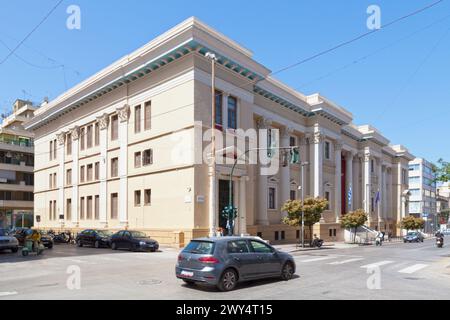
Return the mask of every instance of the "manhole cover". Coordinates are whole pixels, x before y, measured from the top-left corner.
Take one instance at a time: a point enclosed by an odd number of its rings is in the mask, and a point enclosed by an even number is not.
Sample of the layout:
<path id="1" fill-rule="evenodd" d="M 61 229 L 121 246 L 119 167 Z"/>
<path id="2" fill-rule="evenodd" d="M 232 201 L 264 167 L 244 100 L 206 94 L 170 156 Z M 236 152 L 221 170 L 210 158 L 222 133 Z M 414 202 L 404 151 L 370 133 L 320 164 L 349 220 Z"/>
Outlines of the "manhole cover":
<path id="1" fill-rule="evenodd" d="M 153 285 L 157 285 L 162 283 L 162 281 L 153 279 L 151 280 L 142 280 L 138 282 L 138 285 L 144 286 Z"/>

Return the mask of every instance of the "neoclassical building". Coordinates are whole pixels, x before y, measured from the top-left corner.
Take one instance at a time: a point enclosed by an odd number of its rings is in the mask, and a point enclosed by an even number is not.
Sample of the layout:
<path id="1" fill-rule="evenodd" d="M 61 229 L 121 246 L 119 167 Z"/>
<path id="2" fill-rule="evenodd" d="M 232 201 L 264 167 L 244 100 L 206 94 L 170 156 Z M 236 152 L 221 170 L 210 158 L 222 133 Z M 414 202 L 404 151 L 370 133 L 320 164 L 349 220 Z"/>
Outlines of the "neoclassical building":
<path id="1" fill-rule="evenodd" d="M 369 226 L 396 233 L 398 221 L 407 213 L 408 177 L 408 162 L 414 158 L 404 146 L 394 145 L 371 125 L 355 126 L 351 113 L 319 94 L 306 96 L 271 77 L 271 71 L 253 59 L 251 52 L 195 18 L 190 18 L 129 55 L 124 57 L 37 110 L 34 118 L 25 125 L 35 133 L 35 207 L 36 225 L 41 228 L 59 228 L 79 230 L 84 228 L 133 229 L 143 230 L 164 244 L 182 245 L 192 238 L 208 235 L 213 230 L 227 225 L 220 213 L 228 203 L 231 165 L 218 163 L 213 172 L 201 156 L 209 144 L 200 137 L 212 126 L 212 110 L 211 61 L 205 53 L 214 53 L 217 59 L 215 70 L 215 125 L 224 137 L 238 137 L 240 129 L 279 130 L 281 147 L 298 146 L 304 170 L 304 185 L 301 187 L 300 164 L 281 165 L 273 175 L 261 175 L 261 164 L 239 164 L 232 174 L 233 203 L 238 209 L 236 233 L 258 235 L 271 241 L 294 241 L 300 237 L 299 230 L 282 224 L 281 206 L 287 199 L 300 199 L 300 186 L 306 196 L 323 197 L 329 199 L 329 206 L 314 231 L 327 240 L 344 238 L 340 223 L 341 216 L 354 209 L 362 208 L 369 213 Z M 215 172 L 215 189 L 210 186 L 210 173 Z"/>

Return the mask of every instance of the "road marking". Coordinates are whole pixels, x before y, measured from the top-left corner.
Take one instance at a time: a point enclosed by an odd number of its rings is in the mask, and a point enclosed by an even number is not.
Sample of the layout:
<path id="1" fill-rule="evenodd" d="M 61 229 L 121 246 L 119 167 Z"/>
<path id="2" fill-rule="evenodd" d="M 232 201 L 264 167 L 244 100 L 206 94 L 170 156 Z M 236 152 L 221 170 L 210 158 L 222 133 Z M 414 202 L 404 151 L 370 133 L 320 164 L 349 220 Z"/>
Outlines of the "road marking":
<path id="1" fill-rule="evenodd" d="M 320 261 L 332 259 L 334 259 L 337 257 L 320 257 L 318 258 L 314 258 L 300 261 L 298 262 L 306 263 Z"/>
<path id="2" fill-rule="evenodd" d="M 15 295 L 19 294 L 16 292 L 0 292 L 0 297 Z"/>
<path id="3" fill-rule="evenodd" d="M 344 261 L 339 261 L 328 263 L 330 265 L 340 265 L 353 262 L 364 260 L 364 258 L 353 258 L 355 259 L 342 260 Z"/>
<path id="4" fill-rule="evenodd" d="M 401 273 L 410 274 L 411 274 L 427 267 L 429 265 L 423 264 L 417 264 L 403 269 L 397 272 Z"/>
<path id="5" fill-rule="evenodd" d="M 395 261 L 382 261 L 375 263 L 362 266 L 360 267 L 363 268 L 368 268 L 381 267 L 381 266 L 393 263 Z"/>

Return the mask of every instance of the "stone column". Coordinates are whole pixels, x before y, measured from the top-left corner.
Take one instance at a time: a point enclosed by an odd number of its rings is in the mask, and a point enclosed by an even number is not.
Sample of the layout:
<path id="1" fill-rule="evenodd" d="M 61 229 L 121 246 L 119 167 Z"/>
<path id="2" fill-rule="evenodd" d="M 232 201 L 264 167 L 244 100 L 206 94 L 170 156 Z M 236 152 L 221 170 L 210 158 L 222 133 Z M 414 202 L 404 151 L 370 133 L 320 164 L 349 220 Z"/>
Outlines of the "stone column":
<path id="1" fill-rule="evenodd" d="M 345 197 L 347 212 L 353 211 L 353 207 L 354 199 L 355 195 L 354 194 L 353 173 L 353 162 L 354 154 L 351 152 L 347 152 L 346 157 L 346 192 Z M 351 189 L 352 197 L 350 202 L 348 196 L 350 191 Z"/>
<path id="2" fill-rule="evenodd" d="M 239 206 L 238 210 L 239 228 L 239 235 L 243 235 L 247 234 L 247 218 L 246 201 L 247 203 L 246 194 L 246 183 L 248 180 L 248 176 L 244 176 L 240 178 L 239 195 Z"/>
<path id="3" fill-rule="evenodd" d="M 58 196 L 58 218 L 65 215 L 64 190 L 65 163 L 65 147 L 66 133 L 62 132 L 57 135 L 57 139 L 59 147 L 58 152 L 58 156 L 59 164 L 57 180 Z M 62 221 L 62 226 L 64 226 L 65 220 L 65 217 Z"/>
<path id="4" fill-rule="evenodd" d="M 364 152 L 364 176 L 362 189 L 363 195 L 364 209 L 365 211 L 368 215 L 368 221 L 369 225 L 372 221 L 371 216 L 371 158 L 370 151 L 367 147 Z"/>
<path id="5" fill-rule="evenodd" d="M 362 188 L 360 184 L 361 170 L 362 165 L 361 164 L 362 160 L 359 154 L 357 155 L 356 156 L 356 161 L 354 162 L 353 183 L 353 210 L 360 209 L 364 207 L 362 203 L 361 195 L 360 195 Z"/>
<path id="6" fill-rule="evenodd" d="M 313 143 L 311 145 L 311 156 L 312 160 L 311 169 L 311 175 L 312 195 L 315 197 L 323 197 L 323 136 L 321 132 L 318 123 L 314 127 Z"/>
<path id="7" fill-rule="evenodd" d="M 287 167 L 283 167 L 281 163 L 280 174 L 280 198 L 281 204 L 290 199 L 290 164 L 288 163 Z M 289 147 L 290 143 L 290 136 L 294 130 L 287 127 L 281 130 L 281 147 Z M 282 212 L 282 216 L 285 217 L 287 216 L 287 212 Z M 281 153 L 286 152 L 290 152 L 286 150 L 282 150 Z"/>
<path id="8" fill-rule="evenodd" d="M 119 212 L 119 222 L 121 226 L 126 227 L 128 226 L 128 176 L 127 178 L 128 172 L 128 122 L 130 111 L 130 107 L 127 105 L 125 105 L 121 108 L 117 109 L 119 120 L 119 140 L 120 144 L 119 159 L 119 168 L 118 173 L 120 178 L 118 206 Z"/>
<path id="9" fill-rule="evenodd" d="M 380 159 L 379 158 L 377 166 L 378 184 L 378 188 L 377 192 L 379 192 L 379 201 L 376 208 L 377 212 L 377 218 L 379 226 L 380 226 L 379 231 L 381 231 L 381 226 L 384 221 L 383 214 L 382 216 L 383 196 L 384 192 L 382 189 L 383 174 L 382 169 L 382 160 Z"/>
<path id="10" fill-rule="evenodd" d="M 260 225 L 265 225 L 263 226 L 269 225 L 268 214 L 268 177 L 265 175 L 261 174 L 262 165 L 260 161 L 259 169 L 260 167 L 258 178 L 258 188 L 257 186 L 258 194 L 258 204 L 257 209 L 258 207 L 256 223 Z M 266 130 L 271 126 L 271 121 L 267 119 L 261 118 L 258 122 L 258 130 Z"/>
<path id="11" fill-rule="evenodd" d="M 107 179 L 108 157 L 107 149 L 108 147 L 108 133 L 109 115 L 105 114 L 97 119 L 100 131 L 99 141 L 100 143 L 100 153 L 99 176 L 100 181 L 99 200 L 99 221 L 103 228 L 107 228 L 108 226 L 107 201 L 108 203 L 107 186 Z"/>
<path id="12" fill-rule="evenodd" d="M 228 128 L 228 100 L 229 94 L 224 92 L 222 94 L 222 118 L 223 124 L 222 122 L 224 133 Z"/>
<path id="13" fill-rule="evenodd" d="M 79 127 L 75 127 L 75 128 L 71 130 L 72 144 L 72 157 L 73 161 L 72 174 L 72 210 L 71 214 L 72 218 L 72 224 L 76 229 L 79 225 L 79 198 L 78 194 L 79 174 L 79 144 L 80 132 Z"/>
<path id="14" fill-rule="evenodd" d="M 336 222 L 340 222 L 341 217 L 342 213 L 342 141 L 337 141 L 334 148 L 335 156 L 335 167 L 334 200 L 334 206 L 335 216 Z"/>

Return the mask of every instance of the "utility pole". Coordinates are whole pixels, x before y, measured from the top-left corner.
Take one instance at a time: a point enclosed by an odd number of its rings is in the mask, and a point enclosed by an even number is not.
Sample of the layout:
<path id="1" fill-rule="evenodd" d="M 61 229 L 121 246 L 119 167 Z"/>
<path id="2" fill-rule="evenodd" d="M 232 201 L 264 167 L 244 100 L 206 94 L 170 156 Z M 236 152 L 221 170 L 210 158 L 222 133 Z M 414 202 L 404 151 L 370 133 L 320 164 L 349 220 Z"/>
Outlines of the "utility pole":
<path id="1" fill-rule="evenodd" d="M 304 167 L 310 164 L 308 163 L 310 162 L 302 162 L 304 163 L 300 163 L 301 179 L 301 201 L 303 207 L 304 197 Z M 301 232 L 301 236 L 302 248 L 304 248 L 305 247 L 304 242 L 305 228 L 304 217 L 304 213 L 303 209 L 301 213 L 302 219 Z"/>
<path id="2" fill-rule="evenodd" d="M 216 55 L 211 52 L 206 52 L 205 57 L 211 60 L 211 112 L 212 116 L 211 123 L 211 158 L 209 166 L 209 181 L 210 185 L 209 196 L 209 222 L 210 226 L 209 235 L 211 237 L 215 236 L 216 230 L 216 177 L 215 144 L 215 120 L 216 116 L 215 99 L 215 66 L 217 59 Z"/>

